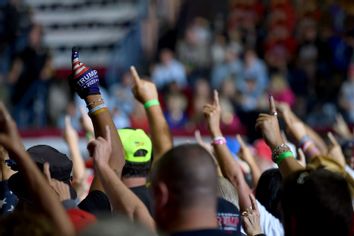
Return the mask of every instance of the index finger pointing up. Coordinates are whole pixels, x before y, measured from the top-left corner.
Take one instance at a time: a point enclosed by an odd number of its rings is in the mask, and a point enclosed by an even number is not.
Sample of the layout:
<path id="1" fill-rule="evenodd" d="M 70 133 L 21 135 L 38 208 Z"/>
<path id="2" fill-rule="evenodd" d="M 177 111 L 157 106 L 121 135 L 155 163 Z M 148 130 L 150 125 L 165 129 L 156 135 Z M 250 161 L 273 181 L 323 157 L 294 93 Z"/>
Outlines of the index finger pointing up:
<path id="1" fill-rule="evenodd" d="M 249 195 L 252 207 L 252 209 L 256 211 L 256 212 L 260 212 L 259 211 L 256 199 L 255 198 L 253 195 L 254 194 L 251 194 Z"/>
<path id="2" fill-rule="evenodd" d="M 243 140 L 241 136 L 238 134 L 236 136 L 237 140 L 241 147 L 245 147 L 246 145 Z"/>
<path id="3" fill-rule="evenodd" d="M 277 112 L 273 96 L 271 94 L 269 97 L 269 106 L 270 114 L 273 115 L 277 115 Z"/>
<path id="4" fill-rule="evenodd" d="M 130 72 L 131 72 L 134 84 L 136 85 L 140 83 L 140 78 L 134 66 L 131 66 L 130 68 Z"/>
<path id="5" fill-rule="evenodd" d="M 338 145 L 338 143 L 334 136 L 333 136 L 332 132 L 328 132 L 327 135 L 332 145 Z"/>
<path id="6" fill-rule="evenodd" d="M 214 90 L 214 105 L 219 106 L 219 98 L 218 91 L 216 90 Z"/>
<path id="7" fill-rule="evenodd" d="M 45 162 L 43 167 L 43 171 L 48 182 L 52 181 L 51 180 L 50 166 L 48 162 Z"/>

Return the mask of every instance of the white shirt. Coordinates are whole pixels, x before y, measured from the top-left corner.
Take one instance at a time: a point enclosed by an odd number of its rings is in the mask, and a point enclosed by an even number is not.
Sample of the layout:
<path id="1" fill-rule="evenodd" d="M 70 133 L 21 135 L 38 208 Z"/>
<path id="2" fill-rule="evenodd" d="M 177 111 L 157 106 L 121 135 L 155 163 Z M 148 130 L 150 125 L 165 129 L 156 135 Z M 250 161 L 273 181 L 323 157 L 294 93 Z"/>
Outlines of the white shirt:
<path id="1" fill-rule="evenodd" d="M 267 236 L 284 236 L 284 229 L 282 224 L 279 220 L 266 210 L 266 209 L 257 199 L 257 203 L 260 215 L 260 224 L 262 232 Z M 245 233 L 245 232 L 241 226 L 241 231 L 244 235 Z"/>

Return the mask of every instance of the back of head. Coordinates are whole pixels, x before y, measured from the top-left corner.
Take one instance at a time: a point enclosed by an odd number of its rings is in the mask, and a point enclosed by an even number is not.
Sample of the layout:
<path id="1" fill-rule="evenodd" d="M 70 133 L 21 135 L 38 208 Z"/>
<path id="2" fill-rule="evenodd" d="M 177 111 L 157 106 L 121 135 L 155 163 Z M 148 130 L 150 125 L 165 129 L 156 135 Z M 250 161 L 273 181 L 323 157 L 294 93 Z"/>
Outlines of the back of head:
<path id="1" fill-rule="evenodd" d="M 58 235 L 55 228 L 51 222 L 42 214 L 34 213 L 30 211 L 24 212 L 26 211 L 15 211 L 14 213 L 4 216 L 0 217 L 0 236 L 20 236 L 24 235 L 47 236 L 53 236 Z"/>
<path id="2" fill-rule="evenodd" d="M 216 167 L 210 154 L 202 147 L 196 144 L 184 144 L 173 148 L 166 152 L 158 162 L 152 173 L 152 183 L 154 188 L 160 183 L 164 184 L 168 190 L 169 194 L 169 204 L 177 209 L 185 209 L 199 207 L 204 208 L 212 207 L 216 209 L 216 202 L 217 192 L 216 188 L 217 182 L 217 178 Z"/>
<path id="3" fill-rule="evenodd" d="M 64 154 L 60 152 L 56 149 L 50 146 L 46 145 L 35 145 L 28 149 L 27 151 L 33 161 L 42 173 L 45 162 L 48 163 L 50 167 L 50 173 L 52 178 L 65 183 L 69 185 L 72 199 L 76 199 L 77 195 L 74 189 L 71 185 L 72 161 Z M 8 181 L 11 191 L 13 191 L 20 200 L 23 199 L 31 203 L 31 195 L 29 191 L 27 186 L 25 184 L 23 172 L 19 171 L 11 176 Z M 15 170 L 19 170 L 16 164 L 15 164 L 10 167 Z"/>
<path id="4" fill-rule="evenodd" d="M 280 202 L 281 198 L 282 184 L 282 177 L 279 169 L 269 169 L 262 174 L 258 182 L 255 193 L 256 199 L 272 214 L 279 219 L 281 219 Z"/>
<path id="5" fill-rule="evenodd" d="M 122 172 L 122 178 L 143 177 L 147 177 L 151 167 L 152 149 L 152 143 L 150 139 L 144 131 L 140 129 L 125 128 L 117 130 L 119 135 L 124 149 L 125 158 L 126 162 Z"/>
<path id="6" fill-rule="evenodd" d="M 82 236 L 94 236 L 98 235 L 103 236 L 127 236 L 125 235 L 134 236 L 151 236 L 155 235 L 141 225 L 131 222 L 128 218 L 118 215 L 113 216 L 115 217 L 109 216 L 100 216 L 99 218 L 100 220 L 95 224 L 90 226 L 79 234 Z"/>
<path id="7" fill-rule="evenodd" d="M 344 178 L 337 174 L 323 169 L 320 169 L 312 171 L 306 170 L 295 173 L 287 178 L 284 183 L 282 202 L 286 235 L 299 235 L 303 236 L 312 235 L 349 235 L 353 210 L 351 201 L 351 197 L 348 185 Z"/>

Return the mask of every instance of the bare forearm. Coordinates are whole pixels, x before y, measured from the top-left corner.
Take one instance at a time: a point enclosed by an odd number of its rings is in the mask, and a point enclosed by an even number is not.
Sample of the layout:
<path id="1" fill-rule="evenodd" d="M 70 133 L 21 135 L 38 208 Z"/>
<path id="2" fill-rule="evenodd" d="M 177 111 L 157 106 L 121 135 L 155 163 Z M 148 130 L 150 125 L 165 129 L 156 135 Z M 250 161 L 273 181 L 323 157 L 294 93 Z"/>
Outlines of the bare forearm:
<path id="1" fill-rule="evenodd" d="M 254 187 L 258 185 L 257 184 L 261 175 L 261 172 L 258 166 L 255 162 L 255 161 L 251 160 L 253 161 L 248 161 L 248 163 L 250 167 L 252 174 L 252 179 L 253 185 Z"/>
<path id="2" fill-rule="evenodd" d="M 137 221 L 151 229 L 151 224 L 153 221 L 146 207 L 134 193 L 127 187 L 122 182 L 108 165 L 97 165 L 96 168 L 98 174 L 101 180 L 105 190 L 115 211 L 116 211 L 125 215 L 133 221 Z"/>
<path id="3" fill-rule="evenodd" d="M 73 141 L 69 141 L 68 145 L 71 157 L 73 164 L 73 181 L 77 183 L 81 182 L 84 178 L 85 170 L 85 165 L 79 149 L 79 147 L 78 140 L 71 140 Z"/>
<path id="4" fill-rule="evenodd" d="M 311 128 L 305 124 L 306 130 L 308 134 L 314 142 L 314 143 L 318 149 L 321 155 L 327 153 L 327 147 L 325 143 L 321 137 Z"/>
<path id="5" fill-rule="evenodd" d="M 151 137 L 153 145 L 154 155 L 154 163 L 167 151 L 173 146 L 172 137 L 171 133 L 160 106 L 152 106 L 146 110 L 149 123 L 149 125 L 151 132 Z"/>
<path id="6" fill-rule="evenodd" d="M 112 142 L 112 154 L 109 162 L 110 166 L 114 171 L 120 175 L 123 168 L 125 162 L 122 144 L 120 139 L 116 128 L 114 124 L 110 113 L 108 109 L 101 109 L 99 113 L 90 115 L 94 128 L 95 136 L 96 138 L 100 136 L 104 138 L 106 131 L 104 127 L 109 126 L 111 132 Z M 85 100 L 87 104 L 89 104 L 96 100 L 100 99 L 102 95 L 89 95 Z"/>
<path id="7" fill-rule="evenodd" d="M 249 197 L 251 190 L 247 184 L 244 178 L 241 167 L 239 165 L 233 158 L 232 155 L 226 145 L 227 144 L 219 144 L 214 146 L 214 150 L 220 166 L 222 172 L 230 181 L 238 191 L 240 209 L 243 210 L 250 206 L 251 204 Z M 213 139 L 218 136 L 222 136 L 221 130 L 217 130 L 212 132 Z"/>
<path id="8" fill-rule="evenodd" d="M 296 161 L 292 156 L 291 158 L 287 158 L 282 161 L 279 166 L 279 169 L 283 177 L 284 178 L 296 172 L 304 169 L 304 167 L 300 165 L 298 161 Z"/>

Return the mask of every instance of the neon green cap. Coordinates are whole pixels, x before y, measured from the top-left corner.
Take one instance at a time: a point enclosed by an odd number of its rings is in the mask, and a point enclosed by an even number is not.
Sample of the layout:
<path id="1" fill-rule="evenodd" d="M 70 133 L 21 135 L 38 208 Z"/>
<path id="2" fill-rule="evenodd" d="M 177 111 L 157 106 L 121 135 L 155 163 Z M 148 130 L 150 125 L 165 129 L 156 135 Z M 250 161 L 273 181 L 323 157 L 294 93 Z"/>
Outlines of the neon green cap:
<path id="1" fill-rule="evenodd" d="M 150 161 L 151 160 L 152 148 L 152 143 L 148 135 L 141 129 L 134 129 L 126 128 L 124 129 L 119 129 L 117 130 L 121 140 L 124 149 L 125 155 L 125 160 L 129 162 L 136 163 L 145 163 Z M 144 150 L 143 152 L 137 153 L 138 150 Z"/>

